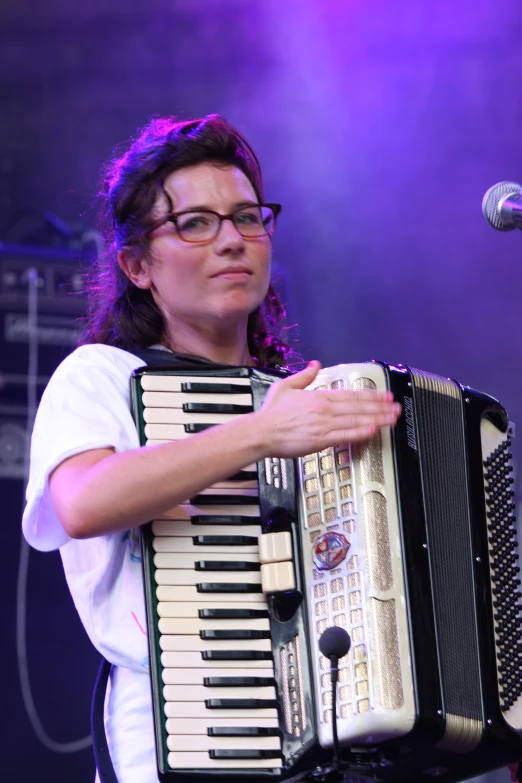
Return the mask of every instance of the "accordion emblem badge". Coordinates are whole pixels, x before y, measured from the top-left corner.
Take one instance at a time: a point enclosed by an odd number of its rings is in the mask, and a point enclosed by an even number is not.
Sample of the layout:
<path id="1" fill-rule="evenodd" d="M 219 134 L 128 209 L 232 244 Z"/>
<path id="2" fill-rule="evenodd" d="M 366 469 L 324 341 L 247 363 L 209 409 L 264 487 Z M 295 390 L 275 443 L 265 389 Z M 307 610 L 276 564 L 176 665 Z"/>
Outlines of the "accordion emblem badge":
<path id="1" fill-rule="evenodd" d="M 345 559 L 351 545 L 343 534 L 332 532 L 328 532 L 315 540 L 313 548 L 313 561 L 317 568 L 321 570 L 331 570 L 339 566 Z"/>

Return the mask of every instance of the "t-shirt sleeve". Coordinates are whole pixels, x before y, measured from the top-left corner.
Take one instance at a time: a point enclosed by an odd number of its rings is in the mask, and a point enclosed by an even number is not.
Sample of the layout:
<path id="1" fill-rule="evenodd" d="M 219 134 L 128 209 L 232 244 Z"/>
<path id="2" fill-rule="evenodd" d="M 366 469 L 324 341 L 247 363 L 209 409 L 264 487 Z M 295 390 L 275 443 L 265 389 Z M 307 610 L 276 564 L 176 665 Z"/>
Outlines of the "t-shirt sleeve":
<path id="1" fill-rule="evenodd" d="M 68 457 L 93 449 L 111 447 L 120 452 L 139 447 L 139 439 L 130 409 L 130 396 L 129 379 L 132 368 L 105 359 L 99 365 L 88 357 L 90 352 L 80 349 L 62 363 L 49 382 L 38 409 L 31 441 L 30 470 L 27 491 L 27 504 L 23 518 L 23 532 L 28 543 L 36 549 L 47 551 L 58 548 L 70 540 L 56 515 L 49 492 L 48 479 L 53 470 Z"/>

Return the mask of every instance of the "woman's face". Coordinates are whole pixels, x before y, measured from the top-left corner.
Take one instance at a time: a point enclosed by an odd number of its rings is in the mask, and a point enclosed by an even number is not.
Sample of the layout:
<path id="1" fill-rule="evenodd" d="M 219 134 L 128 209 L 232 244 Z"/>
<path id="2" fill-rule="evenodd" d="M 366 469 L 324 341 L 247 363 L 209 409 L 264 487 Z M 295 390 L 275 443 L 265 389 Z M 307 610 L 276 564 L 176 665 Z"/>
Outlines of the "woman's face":
<path id="1" fill-rule="evenodd" d="M 189 243 L 180 238 L 174 225 L 168 221 L 151 234 L 150 260 L 138 259 L 132 279 L 139 287 L 149 288 L 167 323 L 174 327 L 180 320 L 198 330 L 235 331 L 244 324 L 245 331 L 248 315 L 260 305 L 266 295 L 270 278 L 271 241 L 269 235 L 244 239 L 230 220 L 224 220 L 215 239 L 202 243 Z M 173 212 L 202 209 L 210 209 L 222 214 L 230 214 L 240 206 L 258 203 L 254 189 L 245 175 L 236 167 L 204 163 L 177 171 L 168 176 L 164 186 L 172 201 Z M 160 195 L 155 209 L 159 218 L 169 210 L 165 199 Z"/>

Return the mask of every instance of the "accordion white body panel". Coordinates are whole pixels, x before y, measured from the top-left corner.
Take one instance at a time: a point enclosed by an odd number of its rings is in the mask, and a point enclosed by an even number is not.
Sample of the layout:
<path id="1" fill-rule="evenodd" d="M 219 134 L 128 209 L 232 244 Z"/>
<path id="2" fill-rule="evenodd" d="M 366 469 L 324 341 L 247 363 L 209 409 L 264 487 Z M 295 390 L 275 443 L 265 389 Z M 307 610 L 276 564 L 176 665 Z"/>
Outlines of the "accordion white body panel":
<path id="1" fill-rule="evenodd" d="M 216 619 L 201 617 L 200 610 L 252 610 L 256 614 L 266 614 L 267 600 L 263 592 L 198 592 L 199 583 L 247 583 L 261 590 L 260 557 L 257 539 L 261 532 L 259 524 L 258 485 L 256 480 L 222 482 L 199 495 L 239 495 L 249 500 L 249 505 L 192 505 L 188 500 L 152 523 L 155 573 L 157 592 L 162 672 L 169 765 L 174 769 L 268 769 L 281 767 L 281 758 L 241 759 L 211 758 L 211 751 L 280 751 L 280 736 L 207 736 L 208 729 L 252 728 L 277 729 L 279 722 L 275 706 L 257 708 L 233 707 L 210 709 L 207 700 L 220 699 L 276 701 L 276 685 L 263 686 L 227 687 L 222 678 L 274 678 L 273 660 L 203 660 L 202 653 L 210 651 L 237 650 L 271 652 L 271 639 L 203 639 L 201 631 L 269 631 L 269 617 L 242 619 Z M 192 436 L 184 430 L 186 424 L 219 424 L 235 418 L 234 413 L 185 412 L 182 405 L 189 403 L 208 405 L 252 405 L 249 379 L 212 377 L 153 375 L 142 376 L 145 429 L 148 446 Z M 202 383 L 209 384 L 231 383 L 235 386 L 244 386 L 244 393 L 183 393 L 182 383 Z M 197 544 L 195 537 L 245 536 L 251 539 L 247 545 Z M 240 516 L 245 519 L 242 525 L 192 524 L 191 517 Z M 226 561 L 229 567 L 251 564 L 256 570 L 197 570 L 202 560 L 207 567 L 214 562 Z M 209 686 L 207 678 L 221 680 L 218 687 Z M 244 471 L 257 472 L 257 466 L 247 466 Z"/>
<path id="2" fill-rule="evenodd" d="M 325 747 L 333 746 L 330 664 L 319 652 L 318 639 L 327 627 L 337 625 L 346 629 L 351 638 L 351 650 L 339 663 L 337 722 L 340 746 L 374 742 L 407 734 L 414 727 L 415 713 L 399 528 L 390 429 L 386 427 L 365 444 L 335 448 L 299 460 L 301 533 L 304 568 L 308 584 L 309 615 L 313 671 L 320 743 Z M 349 364 L 322 370 L 310 388 L 387 390 L 383 369 L 375 364 Z"/>

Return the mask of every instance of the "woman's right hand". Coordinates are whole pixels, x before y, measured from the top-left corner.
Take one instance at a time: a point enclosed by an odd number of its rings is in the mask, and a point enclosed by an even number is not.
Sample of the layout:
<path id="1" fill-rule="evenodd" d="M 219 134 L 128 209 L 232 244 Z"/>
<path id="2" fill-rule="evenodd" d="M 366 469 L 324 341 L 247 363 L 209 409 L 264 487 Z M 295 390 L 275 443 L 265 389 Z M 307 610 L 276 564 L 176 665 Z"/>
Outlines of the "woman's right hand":
<path id="1" fill-rule="evenodd" d="M 321 367 L 319 362 L 313 361 L 302 371 L 275 383 L 271 387 L 260 410 L 255 415 L 262 434 L 265 456 L 284 458 L 297 458 L 335 446 L 367 440 L 372 437 L 379 428 L 386 426 L 394 426 L 401 411 L 401 405 L 393 402 L 393 395 L 389 392 L 366 390 L 304 390 L 314 381 Z"/>

